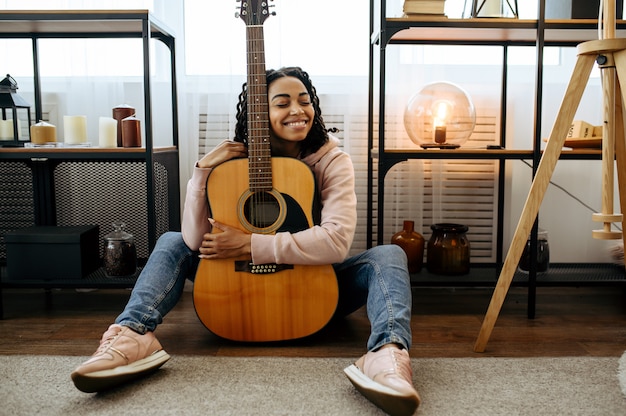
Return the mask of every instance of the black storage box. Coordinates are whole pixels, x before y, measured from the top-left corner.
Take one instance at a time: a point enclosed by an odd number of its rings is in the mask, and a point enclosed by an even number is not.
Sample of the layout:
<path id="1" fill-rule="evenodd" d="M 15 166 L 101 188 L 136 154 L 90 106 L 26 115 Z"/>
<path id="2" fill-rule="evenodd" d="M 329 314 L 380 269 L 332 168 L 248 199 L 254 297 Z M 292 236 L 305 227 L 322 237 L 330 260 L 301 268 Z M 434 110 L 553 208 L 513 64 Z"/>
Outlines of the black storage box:
<path id="1" fill-rule="evenodd" d="M 100 265 L 99 246 L 99 227 L 95 225 L 86 225 L 82 226 L 36 226 L 8 232 L 5 236 L 8 279 L 13 280 L 32 279 L 43 280 L 80 279 L 97 269 Z"/>

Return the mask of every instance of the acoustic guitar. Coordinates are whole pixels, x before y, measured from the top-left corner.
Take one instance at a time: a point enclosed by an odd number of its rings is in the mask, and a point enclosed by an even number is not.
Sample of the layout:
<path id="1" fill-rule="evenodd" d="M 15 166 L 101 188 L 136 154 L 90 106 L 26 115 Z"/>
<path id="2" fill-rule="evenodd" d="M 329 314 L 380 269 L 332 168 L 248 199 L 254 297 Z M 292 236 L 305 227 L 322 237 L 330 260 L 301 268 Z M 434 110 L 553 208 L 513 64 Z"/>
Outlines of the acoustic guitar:
<path id="1" fill-rule="evenodd" d="M 212 170 L 207 179 L 207 199 L 213 218 L 217 221 L 250 233 L 272 234 L 282 232 L 297 232 L 313 227 L 312 214 L 315 191 L 315 180 L 309 167 L 298 159 L 271 157 L 263 29 L 263 24 L 270 14 L 266 1 L 242 0 L 239 14 L 246 24 L 247 52 L 247 96 L 248 158 L 231 160 L 221 164 Z M 199 318 L 210 331 L 221 337 L 232 340 L 252 342 L 288 340 L 305 337 L 318 331 L 328 323 L 336 308 L 338 296 L 337 280 L 332 265 L 254 264 L 243 258 L 210 260 L 202 258 L 198 268 L 193 289 L 194 307 Z"/>

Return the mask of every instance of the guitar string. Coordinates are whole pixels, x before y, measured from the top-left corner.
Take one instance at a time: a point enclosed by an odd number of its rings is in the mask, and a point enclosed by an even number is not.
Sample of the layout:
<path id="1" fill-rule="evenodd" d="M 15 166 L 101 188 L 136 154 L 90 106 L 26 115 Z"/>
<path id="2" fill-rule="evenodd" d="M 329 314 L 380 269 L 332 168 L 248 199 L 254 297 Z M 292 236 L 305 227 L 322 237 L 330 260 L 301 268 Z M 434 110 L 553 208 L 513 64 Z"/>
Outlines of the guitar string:
<path id="1" fill-rule="evenodd" d="M 268 177 L 271 181 L 271 172 L 268 165 L 269 157 L 269 138 L 267 122 L 268 114 L 266 77 L 263 40 L 263 26 L 248 26 L 248 103 L 248 131 L 250 158 L 249 156 L 250 172 L 250 183 L 252 195 L 252 203 L 248 219 L 252 225 L 258 228 L 263 226 L 268 214 L 266 204 L 264 204 L 265 194 L 272 187 L 267 183 Z"/>

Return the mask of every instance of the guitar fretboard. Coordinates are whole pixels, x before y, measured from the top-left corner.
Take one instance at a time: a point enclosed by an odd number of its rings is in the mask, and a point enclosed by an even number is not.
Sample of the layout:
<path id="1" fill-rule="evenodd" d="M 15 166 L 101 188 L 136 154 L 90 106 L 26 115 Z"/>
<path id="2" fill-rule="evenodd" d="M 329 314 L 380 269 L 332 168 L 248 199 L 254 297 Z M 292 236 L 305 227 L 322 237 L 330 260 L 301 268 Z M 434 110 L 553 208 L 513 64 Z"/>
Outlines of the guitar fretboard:
<path id="1" fill-rule="evenodd" d="M 251 25 L 246 27 L 247 43 L 247 115 L 248 137 L 249 184 L 251 192 L 268 191 L 272 189 L 271 151 L 270 147 L 267 90 L 263 30 L 262 26 Z"/>

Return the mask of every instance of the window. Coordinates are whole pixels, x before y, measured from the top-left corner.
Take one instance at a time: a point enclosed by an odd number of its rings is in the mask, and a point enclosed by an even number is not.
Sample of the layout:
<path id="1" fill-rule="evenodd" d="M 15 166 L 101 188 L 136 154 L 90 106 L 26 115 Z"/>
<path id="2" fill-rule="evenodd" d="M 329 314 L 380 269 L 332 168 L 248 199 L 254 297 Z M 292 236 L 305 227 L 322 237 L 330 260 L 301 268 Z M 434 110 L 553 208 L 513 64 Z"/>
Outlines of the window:
<path id="1" fill-rule="evenodd" d="M 277 16 L 270 16 L 264 23 L 266 66 L 272 68 L 289 65 L 297 65 L 318 76 L 330 75 L 339 76 L 366 76 L 368 71 L 368 53 L 369 3 L 362 1 L 303 0 L 274 0 L 271 5 Z M 225 75 L 246 73 L 245 36 L 245 23 L 234 15 L 239 9 L 239 2 L 229 1 L 186 0 L 184 6 L 186 71 L 187 75 Z"/>
<path id="2" fill-rule="evenodd" d="M 141 76 L 143 72 L 141 49 L 141 39 L 42 39 L 39 50 L 41 63 L 40 73 L 42 77 L 77 76 Z M 84 10 L 95 9 L 143 9 L 154 10 L 154 0 L 66 0 L 62 1 L 40 0 L 0 0 L 0 7 L 4 10 L 43 10 L 76 9 Z M 32 49 L 30 40 L 18 39 L 0 39 L 0 55 L 11 58 L 3 63 L 5 72 L 17 77 L 28 77 L 33 75 L 32 60 Z"/>

